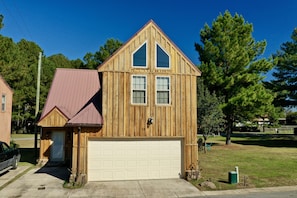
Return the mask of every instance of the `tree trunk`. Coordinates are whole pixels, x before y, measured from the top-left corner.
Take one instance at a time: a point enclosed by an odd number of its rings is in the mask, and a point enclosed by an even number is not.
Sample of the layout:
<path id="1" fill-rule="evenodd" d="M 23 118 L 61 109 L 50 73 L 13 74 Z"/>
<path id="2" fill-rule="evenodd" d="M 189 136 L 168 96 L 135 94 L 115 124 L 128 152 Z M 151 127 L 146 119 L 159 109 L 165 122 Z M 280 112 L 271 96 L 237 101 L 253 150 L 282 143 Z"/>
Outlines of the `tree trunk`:
<path id="1" fill-rule="evenodd" d="M 228 116 L 227 118 L 227 122 L 226 137 L 226 145 L 230 145 L 231 143 L 231 135 L 232 131 L 233 121 L 231 118 L 231 116 Z"/>

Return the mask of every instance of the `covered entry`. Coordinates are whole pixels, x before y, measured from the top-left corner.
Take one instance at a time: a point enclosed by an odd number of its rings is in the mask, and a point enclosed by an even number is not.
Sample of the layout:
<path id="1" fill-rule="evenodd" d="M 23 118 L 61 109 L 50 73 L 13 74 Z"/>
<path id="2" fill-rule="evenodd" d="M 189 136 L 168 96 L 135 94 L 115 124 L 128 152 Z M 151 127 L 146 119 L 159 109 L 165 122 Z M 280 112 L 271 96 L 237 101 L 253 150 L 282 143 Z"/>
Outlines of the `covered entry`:
<path id="1" fill-rule="evenodd" d="M 182 157 L 181 144 L 181 140 L 149 140 L 137 139 L 131 140 L 88 140 L 88 181 L 100 181 L 123 180 L 150 179 L 180 178 Z"/>

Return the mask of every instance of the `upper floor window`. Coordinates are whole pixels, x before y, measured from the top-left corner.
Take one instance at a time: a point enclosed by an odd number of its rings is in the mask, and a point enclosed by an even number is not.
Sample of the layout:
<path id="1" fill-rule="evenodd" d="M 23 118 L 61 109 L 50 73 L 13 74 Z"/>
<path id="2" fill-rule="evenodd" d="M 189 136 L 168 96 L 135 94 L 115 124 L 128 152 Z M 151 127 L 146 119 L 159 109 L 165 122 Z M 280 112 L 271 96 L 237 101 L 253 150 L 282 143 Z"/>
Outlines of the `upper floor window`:
<path id="1" fill-rule="evenodd" d="M 138 75 L 133 75 L 132 78 L 132 104 L 146 104 L 147 92 L 147 80 L 146 76 Z"/>
<path id="2" fill-rule="evenodd" d="M 133 63 L 133 67 L 146 67 L 147 65 L 146 55 L 147 53 L 147 45 L 145 42 L 142 46 L 133 53 L 133 57 L 132 59 Z"/>
<path id="3" fill-rule="evenodd" d="M 162 77 L 158 76 L 157 78 L 156 76 L 156 100 L 157 104 L 170 104 L 170 77 Z"/>
<path id="4" fill-rule="evenodd" d="M 4 94 L 2 94 L 2 104 L 1 102 L 2 106 L 1 104 L 1 110 L 2 112 L 6 111 L 6 95 Z"/>
<path id="5" fill-rule="evenodd" d="M 164 68 L 166 69 L 170 67 L 170 59 L 168 54 L 157 44 L 156 45 L 156 64 L 157 68 Z"/>

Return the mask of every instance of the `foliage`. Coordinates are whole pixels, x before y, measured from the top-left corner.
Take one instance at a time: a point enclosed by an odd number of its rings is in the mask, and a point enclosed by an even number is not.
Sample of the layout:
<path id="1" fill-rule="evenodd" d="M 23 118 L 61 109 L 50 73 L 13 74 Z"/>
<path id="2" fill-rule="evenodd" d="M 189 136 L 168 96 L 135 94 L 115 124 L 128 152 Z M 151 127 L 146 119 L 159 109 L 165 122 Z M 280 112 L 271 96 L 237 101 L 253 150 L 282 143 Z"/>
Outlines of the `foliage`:
<path id="1" fill-rule="evenodd" d="M 288 124 L 292 124 L 296 125 L 297 123 L 297 112 L 288 112 L 286 116 L 287 125 Z"/>
<path id="2" fill-rule="evenodd" d="M 272 103 L 274 97 L 273 93 L 266 89 L 261 82 L 264 79 L 263 74 L 269 71 L 273 66 L 272 61 L 260 57 L 264 52 L 266 45 L 265 41 L 256 42 L 252 36 L 253 29 L 252 24 L 245 22 L 243 17 L 237 14 L 233 17 L 227 10 L 223 15 L 219 15 L 217 19 L 213 22 L 211 28 L 206 24 L 200 33 L 201 40 L 201 44 L 197 43 L 195 45 L 196 49 L 199 54 L 201 63 L 200 68 L 202 72 L 202 77 L 211 94 L 215 92 L 218 97 L 223 97 L 224 99 L 222 106 L 223 111 L 226 116 L 227 130 L 226 144 L 230 144 L 230 135 L 232 132 L 233 121 L 238 120 L 248 120 L 259 116 L 268 114 L 275 109 Z"/>
<path id="3" fill-rule="evenodd" d="M 275 54 L 273 56 L 275 60 L 276 64 L 275 69 L 272 75 L 273 75 L 274 79 L 269 82 L 266 82 L 266 87 L 272 90 L 277 93 L 277 97 L 275 98 L 274 103 L 276 106 L 285 107 L 293 107 L 297 106 L 297 90 L 296 86 L 297 80 L 297 28 L 295 28 L 291 36 L 292 41 L 289 41 L 282 44 L 279 51 Z"/>
<path id="4" fill-rule="evenodd" d="M 203 81 L 204 80 L 200 79 L 198 81 L 198 131 L 203 134 L 204 139 L 207 140 L 208 136 L 211 134 L 217 134 L 223 131 L 225 122 L 224 117 L 225 117 L 221 108 L 220 107 L 220 98 L 216 97 L 216 94 L 214 93 L 211 94 L 208 89 L 204 86 Z"/>
<path id="5" fill-rule="evenodd" d="M 3 24 L 2 22 L 4 17 L 2 17 L 4 16 L 0 14 L 0 31 L 2 29 L 4 25 Z"/>
<path id="6" fill-rule="evenodd" d="M 99 51 L 95 52 L 94 54 L 90 52 L 87 53 L 84 57 L 84 61 L 86 62 L 85 67 L 86 68 L 94 69 L 98 67 L 101 64 L 109 57 L 119 48 L 122 46 L 122 42 L 118 40 L 114 39 L 108 39 L 104 45 L 100 47 Z"/>
<path id="7" fill-rule="evenodd" d="M 38 56 L 42 49 L 36 43 L 23 39 L 16 43 L 10 38 L 0 35 L 0 74 L 6 81 L 14 91 L 13 97 L 12 126 L 13 132 L 32 133 L 34 129 L 35 118 L 36 99 L 37 79 Z M 109 39 L 104 46 L 100 47 L 100 51 L 93 54 L 91 52 L 90 61 L 85 65 L 83 61 L 79 59 L 74 60 L 70 60 L 62 54 L 55 54 L 49 57 L 43 56 L 42 59 L 40 89 L 40 101 L 39 116 L 42 110 L 46 100 L 48 92 L 50 88 L 55 71 L 57 67 L 62 68 L 94 68 L 111 54 L 122 45 L 118 40 Z M 0 21 L 1 27 L 3 18 L 0 14 Z"/>

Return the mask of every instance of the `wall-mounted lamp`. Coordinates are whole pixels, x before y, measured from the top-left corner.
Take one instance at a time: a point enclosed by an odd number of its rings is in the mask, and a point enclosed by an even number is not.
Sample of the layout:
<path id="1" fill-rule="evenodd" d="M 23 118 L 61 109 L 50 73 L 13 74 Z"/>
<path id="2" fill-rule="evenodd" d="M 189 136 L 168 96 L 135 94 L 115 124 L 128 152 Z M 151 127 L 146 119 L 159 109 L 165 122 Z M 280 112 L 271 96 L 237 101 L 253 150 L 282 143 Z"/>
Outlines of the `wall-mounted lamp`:
<path id="1" fill-rule="evenodd" d="M 149 119 L 148 117 L 147 125 L 149 125 L 153 124 L 154 121 L 152 117 L 150 117 Z"/>

